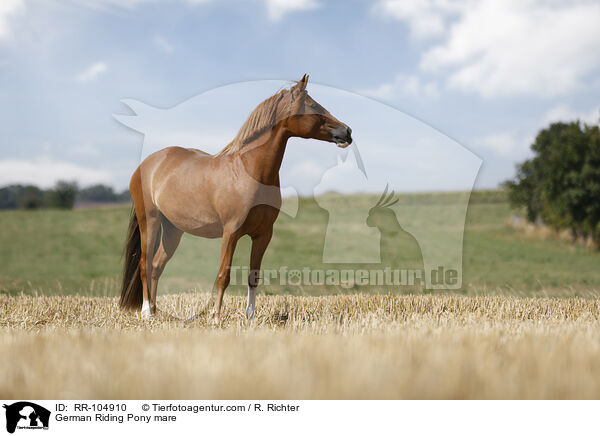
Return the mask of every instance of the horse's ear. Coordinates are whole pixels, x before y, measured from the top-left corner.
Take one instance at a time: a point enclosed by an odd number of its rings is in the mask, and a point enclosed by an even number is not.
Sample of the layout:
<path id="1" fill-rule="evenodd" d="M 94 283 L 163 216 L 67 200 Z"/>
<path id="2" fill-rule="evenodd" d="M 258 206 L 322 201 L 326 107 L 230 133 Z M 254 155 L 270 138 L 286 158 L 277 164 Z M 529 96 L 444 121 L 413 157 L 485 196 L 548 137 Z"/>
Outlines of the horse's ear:
<path id="1" fill-rule="evenodd" d="M 309 78 L 309 76 L 308 74 L 304 74 L 303 77 L 300 82 L 302 83 L 302 90 L 305 90 L 307 86 Z"/>
<path id="2" fill-rule="evenodd" d="M 294 88 L 296 89 L 294 90 L 301 92 L 305 90 L 307 86 L 309 76 L 306 74 L 304 74 L 302 78 L 298 81 Z"/>

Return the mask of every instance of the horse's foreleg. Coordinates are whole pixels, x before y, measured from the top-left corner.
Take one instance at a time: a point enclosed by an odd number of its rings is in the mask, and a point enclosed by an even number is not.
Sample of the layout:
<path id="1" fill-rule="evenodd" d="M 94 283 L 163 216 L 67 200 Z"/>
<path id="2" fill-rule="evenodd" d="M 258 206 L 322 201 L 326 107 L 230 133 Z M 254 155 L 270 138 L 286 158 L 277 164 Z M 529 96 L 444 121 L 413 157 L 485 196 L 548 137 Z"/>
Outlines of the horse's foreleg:
<path id="1" fill-rule="evenodd" d="M 237 234 L 230 232 L 224 232 L 222 241 L 219 272 L 216 280 L 217 292 L 215 304 L 213 313 L 214 321 L 218 323 L 220 315 L 224 293 L 230 281 L 230 269 L 235 248 L 239 237 Z"/>
<path id="2" fill-rule="evenodd" d="M 158 281 L 167 263 L 173 255 L 180 242 L 183 232 L 172 225 L 164 216 L 162 219 L 162 235 L 160 244 L 154 256 L 152 263 L 152 268 L 150 276 L 150 306 L 153 313 L 156 312 L 156 298 Z"/>
<path id="3" fill-rule="evenodd" d="M 269 231 L 252 239 L 252 243 L 250 263 L 250 271 L 248 285 L 248 295 L 246 311 L 246 315 L 249 320 L 254 319 L 255 313 L 255 308 L 256 290 L 259 284 L 261 261 L 272 236 L 272 227 Z"/>

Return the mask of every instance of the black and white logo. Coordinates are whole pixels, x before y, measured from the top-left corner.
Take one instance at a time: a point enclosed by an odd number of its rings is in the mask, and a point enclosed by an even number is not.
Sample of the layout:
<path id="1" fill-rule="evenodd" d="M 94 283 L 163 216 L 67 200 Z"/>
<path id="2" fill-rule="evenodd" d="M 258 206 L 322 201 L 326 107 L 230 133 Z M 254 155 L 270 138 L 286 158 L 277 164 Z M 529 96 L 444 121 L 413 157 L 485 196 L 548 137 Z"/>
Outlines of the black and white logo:
<path id="1" fill-rule="evenodd" d="M 31 402 L 22 401 L 7 405 L 2 405 L 6 410 L 6 430 L 10 433 L 14 433 L 16 429 L 48 429 L 50 416 L 51 412 L 43 407 Z"/>

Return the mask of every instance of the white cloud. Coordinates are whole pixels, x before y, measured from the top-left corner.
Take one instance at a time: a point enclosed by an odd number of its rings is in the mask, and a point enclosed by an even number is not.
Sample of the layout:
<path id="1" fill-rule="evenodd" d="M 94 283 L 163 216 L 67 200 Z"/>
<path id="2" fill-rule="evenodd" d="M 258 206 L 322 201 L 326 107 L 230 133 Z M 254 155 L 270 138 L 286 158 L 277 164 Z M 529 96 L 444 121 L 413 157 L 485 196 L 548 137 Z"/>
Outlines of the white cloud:
<path id="1" fill-rule="evenodd" d="M 438 94 L 437 82 L 430 82 L 424 83 L 418 76 L 399 74 L 391 81 L 380 85 L 374 88 L 371 88 L 360 91 L 363 94 L 375 98 L 385 100 L 392 100 L 401 97 L 436 97 Z"/>
<path id="2" fill-rule="evenodd" d="M 298 189 L 302 192 L 307 195 L 313 194 L 310 190 L 321 178 L 328 168 L 322 163 L 316 162 L 310 158 L 296 163 L 291 167 L 285 177 L 285 183 Z"/>
<path id="3" fill-rule="evenodd" d="M 521 153 L 526 150 L 528 146 L 520 139 L 516 138 L 513 133 L 503 132 L 501 133 L 496 133 L 488 135 L 479 140 L 478 144 L 484 148 L 491 150 L 500 155 L 507 156 L 511 155 L 517 152 Z"/>
<path id="4" fill-rule="evenodd" d="M 559 104 L 548 111 L 539 119 L 531 124 L 530 128 L 520 131 L 509 131 L 492 133 L 476 141 L 476 145 L 492 151 L 501 156 L 508 156 L 521 157 L 527 154 L 539 131 L 548 127 L 551 123 L 558 122 L 569 122 L 578 120 L 587 124 L 598 124 L 600 121 L 600 106 L 587 111 L 583 111 L 577 110 L 565 104 Z"/>
<path id="5" fill-rule="evenodd" d="M 587 124 L 598 124 L 600 121 L 600 107 L 597 107 L 589 111 L 578 111 L 569 106 L 564 104 L 561 104 L 554 107 L 544 114 L 542 121 L 542 125 L 545 127 L 554 122 L 568 122 L 578 120 Z"/>
<path id="6" fill-rule="evenodd" d="M 305 11 L 315 9 L 319 6 L 316 0 L 262 0 L 265 4 L 267 10 L 267 14 L 270 21 L 277 22 L 281 20 L 285 14 L 297 11 Z"/>
<path id="7" fill-rule="evenodd" d="M 153 40 L 155 45 L 160 49 L 166 53 L 169 54 L 173 53 L 175 49 L 175 47 L 164 37 L 160 35 L 156 35 Z"/>
<path id="8" fill-rule="evenodd" d="M 55 160 L 44 158 L 33 161 L 28 161 L 12 159 L 0 160 L 0 185 L 4 185 L 16 183 L 27 184 L 34 184 L 41 187 L 46 188 L 53 186 L 59 180 L 76 181 L 82 185 L 88 185 L 98 183 L 113 184 L 113 176 L 107 171 L 89 168 L 68 162 L 55 161 Z"/>
<path id="9" fill-rule="evenodd" d="M 442 35 L 446 29 L 446 15 L 454 11 L 457 7 L 457 3 L 444 0 L 382 0 L 374 6 L 375 13 L 383 18 L 389 18 L 404 21 L 408 24 L 410 31 L 412 37 L 416 39 L 424 39 Z"/>
<path id="10" fill-rule="evenodd" d="M 2 0 L 0 3 L 0 40 L 8 38 L 10 35 L 11 30 L 9 22 L 10 17 L 11 17 L 24 7 L 24 0 Z"/>
<path id="11" fill-rule="evenodd" d="M 95 9 L 107 11 L 116 8 L 134 9 L 139 5 L 149 3 L 156 3 L 161 0 L 74 0 L 82 5 Z"/>
<path id="12" fill-rule="evenodd" d="M 488 97 L 515 95 L 557 96 L 581 89 L 583 80 L 600 68 L 600 3 L 587 0 L 560 1 L 554 0 L 483 0 L 479 1 L 459 0 L 451 3 L 439 0 L 427 0 L 418 6 L 413 0 L 403 6 L 397 1 L 385 0 L 378 5 L 378 10 L 388 11 L 389 16 L 407 22 L 416 36 L 439 36 L 442 40 L 425 51 L 420 62 L 420 68 L 426 72 L 448 73 L 448 86 L 474 92 Z M 429 20 L 435 24 L 422 24 L 421 20 Z"/>
<path id="13" fill-rule="evenodd" d="M 85 6 L 102 10 L 107 10 L 113 8 L 118 8 L 133 9 L 140 5 L 156 3 L 167 1 L 173 1 L 171 0 L 74 0 L 77 2 Z M 179 0 L 182 2 L 190 4 L 190 5 L 205 4 L 212 2 L 214 0 Z"/>
<path id="14" fill-rule="evenodd" d="M 278 22 L 288 13 L 299 11 L 305 11 L 315 9 L 319 6 L 317 0 L 260 0 L 265 6 L 268 18 L 271 22 Z M 139 6 L 144 4 L 153 3 L 164 2 L 169 0 L 77 0 L 82 4 L 89 7 L 100 10 L 108 11 L 116 9 L 134 9 Z M 211 3 L 214 0 L 178 0 L 179 2 L 186 3 L 192 6 Z"/>
<path id="15" fill-rule="evenodd" d="M 77 80 L 83 83 L 89 82 L 95 80 L 101 75 L 108 71 L 107 65 L 103 62 L 96 62 L 84 70 L 76 76 Z"/>

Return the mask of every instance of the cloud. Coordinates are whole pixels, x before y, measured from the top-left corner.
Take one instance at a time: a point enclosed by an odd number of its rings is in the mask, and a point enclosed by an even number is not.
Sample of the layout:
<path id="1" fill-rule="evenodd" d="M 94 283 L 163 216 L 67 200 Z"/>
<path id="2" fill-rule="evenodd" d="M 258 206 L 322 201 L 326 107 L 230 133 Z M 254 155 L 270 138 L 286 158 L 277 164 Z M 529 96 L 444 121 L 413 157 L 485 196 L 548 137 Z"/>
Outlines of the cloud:
<path id="1" fill-rule="evenodd" d="M 28 161 L 12 159 L 0 160 L 0 185 L 5 185 L 17 183 L 26 184 L 33 184 L 45 188 L 51 187 L 59 180 L 74 180 L 83 185 L 89 185 L 98 183 L 113 184 L 113 177 L 110 172 L 102 170 L 89 168 L 68 162 L 63 162 L 45 158 L 32 161 Z"/>
<path id="2" fill-rule="evenodd" d="M 317 0 L 260 0 L 264 5 L 266 9 L 268 19 L 273 22 L 278 22 L 288 13 L 299 11 L 306 11 L 316 9 L 319 5 Z M 166 2 L 169 0 L 79 0 L 80 3 L 88 7 L 105 11 L 110 11 L 116 9 L 134 9 L 141 5 L 153 3 Z M 193 6 L 211 3 L 214 0 L 170 0 L 172 1 L 178 1 Z"/>
<path id="3" fill-rule="evenodd" d="M 2 0 L 0 3 L 0 40 L 8 38 L 10 35 L 11 29 L 9 23 L 9 18 L 15 14 L 24 7 L 24 0 Z"/>
<path id="4" fill-rule="evenodd" d="M 78 0 L 78 3 L 84 6 L 99 10 L 108 11 L 114 9 L 133 9 L 140 5 L 150 3 L 156 3 L 161 0 Z"/>
<path id="5" fill-rule="evenodd" d="M 385 0 L 378 3 L 377 10 L 387 11 L 389 16 L 407 23 L 415 36 L 436 36 L 440 39 L 424 51 L 420 63 L 421 71 L 449 74 L 447 84 L 454 88 L 476 92 L 486 97 L 529 95 L 552 97 L 566 94 L 582 88 L 582 82 L 600 69 L 600 3 L 586 0 L 559 1 L 555 0 L 484 0 L 476 2 L 461 0 L 450 2 L 439 0 L 425 0 L 419 6 L 412 0 L 403 6 L 400 2 Z M 422 19 L 432 22 L 423 24 Z"/>
<path id="6" fill-rule="evenodd" d="M 588 111 L 582 111 L 574 109 L 568 105 L 564 104 L 560 104 L 548 110 L 540 119 L 531 124 L 530 128 L 519 131 L 511 131 L 497 132 L 483 137 L 475 142 L 479 146 L 492 151 L 501 156 L 508 156 L 521 157 L 526 155 L 540 130 L 546 128 L 551 124 L 557 122 L 569 122 L 578 120 L 586 124 L 598 124 L 600 121 L 600 105 Z"/>
<path id="7" fill-rule="evenodd" d="M 436 97 L 438 93 L 437 83 L 432 81 L 425 83 L 418 76 L 399 74 L 391 81 L 380 85 L 374 88 L 365 89 L 359 92 L 367 96 L 383 100 L 392 100 L 401 97 Z"/>
<path id="8" fill-rule="evenodd" d="M 523 140 L 516 138 L 513 133 L 503 132 L 501 133 L 494 133 L 484 137 L 478 141 L 479 145 L 487 149 L 491 150 L 500 155 L 507 156 L 514 154 L 517 152 L 520 154 L 528 148 L 528 145 Z"/>
<path id="9" fill-rule="evenodd" d="M 153 40 L 155 45 L 160 49 L 166 53 L 169 54 L 173 53 L 175 49 L 175 47 L 164 37 L 160 35 L 156 35 Z"/>
<path id="10" fill-rule="evenodd" d="M 456 8 L 456 4 L 451 2 L 430 0 L 384 0 L 375 4 L 373 9 L 376 14 L 381 17 L 394 19 L 406 22 L 409 27 L 411 36 L 416 39 L 425 39 L 443 35 L 446 29 L 446 14 L 453 12 Z"/>
<path id="11" fill-rule="evenodd" d="M 277 22 L 281 20 L 285 14 L 297 11 L 306 11 L 315 9 L 319 6 L 316 0 L 262 0 L 266 6 L 268 19 L 273 22 Z"/>
<path id="12" fill-rule="evenodd" d="M 90 82 L 96 79 L 100 76 L 108 71 L 107 65 L 103 62 L 96 62 L 84 70 L 76 76 L 76 79 L 81 82 L 84 83 Z"/>
<path id="13" fill-rule="evenodd" d="M 544 114 L 542 121 L 542 126 L 547 126 L 552 123 L 561 121 L 566 122 L 574 121 L 578 120 L 587 124 L 598 124 L 600 121 L 600 107 L 596 107 L 586 112 L 576 110 L 565 104 L 559 104 Z"/>

